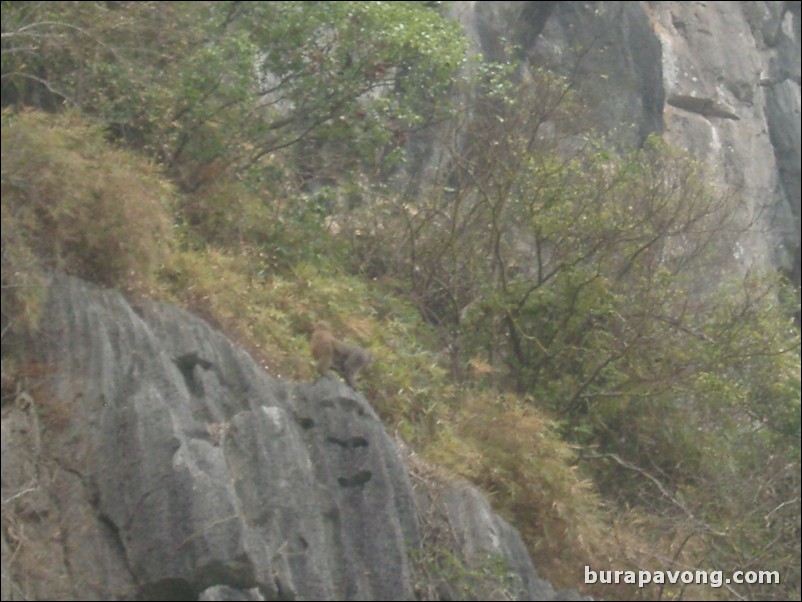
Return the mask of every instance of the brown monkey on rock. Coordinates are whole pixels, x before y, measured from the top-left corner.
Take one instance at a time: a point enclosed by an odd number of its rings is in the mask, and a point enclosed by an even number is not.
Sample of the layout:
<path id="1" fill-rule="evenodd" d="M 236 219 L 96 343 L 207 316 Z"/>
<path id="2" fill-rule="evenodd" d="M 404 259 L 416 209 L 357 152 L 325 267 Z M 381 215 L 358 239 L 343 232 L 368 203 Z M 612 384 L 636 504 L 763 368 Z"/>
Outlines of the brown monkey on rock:
<path id="1" fill-rule="evenodd" d="M 358 371 L 368 365 L 372 359 L 371 353 L 360 347 L 341 342 L 333 336 L 330 325 L 326 322 L 320 322 L 316 325 L 310 341 L 312 355 L 315 360 L 317 369 L 321 376 L 326 376 L 332 368 L 342 376 L 350 387 L 356 390 L 354 379 Z"/>

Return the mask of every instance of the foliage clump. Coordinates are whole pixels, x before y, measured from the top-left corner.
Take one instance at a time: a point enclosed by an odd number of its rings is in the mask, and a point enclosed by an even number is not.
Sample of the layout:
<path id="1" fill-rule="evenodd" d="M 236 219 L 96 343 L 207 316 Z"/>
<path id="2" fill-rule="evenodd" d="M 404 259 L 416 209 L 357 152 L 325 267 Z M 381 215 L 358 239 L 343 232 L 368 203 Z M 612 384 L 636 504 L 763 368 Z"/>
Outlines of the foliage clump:
<path id="1" fill-rule="evenodd" d="M 555 127 L 574 99 L 569 83 L 544 73 L 533 80 L 501 81 L 492 69 L 477 92 L 477 111 L 467 111 L 439 130 L 445 155 L 429 184 L 416 196 L 379 193 L 375 202 L 352 216 L 356 228 L 363 232 L 358 252 L 388 275 L 398 280 L 446 343 L 452 375 L 481 389 L 515 392 L 531 406 L 558 418 L 562 435 L 582 451 L 576 459 L 606 498 L 624 510 L 634 505 L 668 518 L 664 530 L 682 524 L 703 542 L 682 560 L 731 570 L 755 554 L 795 572 L 792 559 L 798 551 L 791 515 L 798 510 L 800 417 L 799 329 L 793 324 L 793 296 L 779 277 L 741 270 L 731 259 L 740 229 L 732 220 L 737 198 L 713 193 L 703 185 L 703 168 L 653 135 L 638 149 L 613 152 L 593 133 Z M 460 430 L 461 437 L 480 447 L 474 458 L 494 458 L 491 484 L 508 470 L 512 476 L 525 465 L 526 443 L 507 456 L 498 454 L 527 430 L 525 419 L 511 422 L 507 436 L 496 440 L 472 428 Z M 545 463 L 513 480 L 500 505 L 520 516 L 515 493 L 524 491 L 530 507 L 544 507 L 536 493 L 521 483 L 545 478 Z M 742 518 L 773 514 L 775 510 L 785 517 L 768 529 Z M 760 496 L 736 495 L 734 484 L 759 492 Z M 461 469 L 476 479 L 480 459 Z M 482 409 L 483 420 L 494 414 L 492 409 Z"/>
<path id="2" fill-rule="evenodd" d="M 249 176 L 265 185 L 265 169 L 278 155 L 294 148 L 299 178 L 323 180 L 340 179 L 349 169 L 376 163 L 399 149 L 408 132 L 437 117 L 438 106 L 463 61 L 465 46 L 456 24 L 447 22 L 433 8 L 417 2 L 252 2 L 36 3 L 8 2 L 3 4 L 3 102 L 50 110 L 72 107 L 105 120 L 113 133 L 128 144 L 143 149 L 166 166 L 183 189 L 193 191 L 224 176 Z"/>
<path id="3" fill-rule="evenodd" d="M 54 121 L 41 113 L 27 112 L 15 115 L 4 113 L 2 127 L 2 193 L 4 274 L 57 269 L 92 281 L 126 290 L 142 289 L 152 283 L 156 270 L 165 259 L 171 232 L 170 201 L 172 190 L 150 162 L 130 152 L 114 148 L 105 141 L 103 129 L 71 114 Z M 14 255 L 29 257 L 32 264 L 4 264 L 7 256 L 11 262 L 12 248 Z"/>

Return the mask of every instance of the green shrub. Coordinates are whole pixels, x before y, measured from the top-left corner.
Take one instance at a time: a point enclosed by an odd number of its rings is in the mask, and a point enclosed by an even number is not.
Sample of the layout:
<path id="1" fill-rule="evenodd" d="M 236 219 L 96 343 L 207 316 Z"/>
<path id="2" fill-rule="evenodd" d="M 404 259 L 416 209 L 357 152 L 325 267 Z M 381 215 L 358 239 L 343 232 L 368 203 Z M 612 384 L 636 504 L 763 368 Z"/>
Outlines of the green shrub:
<path id="1" fill-rule="evenodd" d="M 3 272 L 21 275 L 43 269 L 64 271 L 103 285 L 120 287 L 125 290 L 143 289 L 150 285 L 156 269 L 167 257 L 171 224 L 167 208 L 172 192 L 170 186 L 161 179 L 153 165 L 129 152 L 115 149 L 105 141 L 101 128 L 73 115 L 54 117 L 35 112 L 26 112 L 16 115 L 4 113 L 2 125 L 2 174 Z"/>

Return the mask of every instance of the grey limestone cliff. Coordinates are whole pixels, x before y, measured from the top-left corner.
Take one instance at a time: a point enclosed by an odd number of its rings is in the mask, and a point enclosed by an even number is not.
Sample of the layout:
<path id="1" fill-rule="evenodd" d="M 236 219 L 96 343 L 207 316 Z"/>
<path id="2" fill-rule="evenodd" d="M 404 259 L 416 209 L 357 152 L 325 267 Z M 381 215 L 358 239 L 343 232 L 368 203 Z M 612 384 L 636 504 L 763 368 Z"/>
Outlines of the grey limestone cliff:
<path id="1" fill-rule="evenodd" d="M 448 595 L 454 588 L 433 569 L 414 570 L 420 558 L 422 514 L 436 506 L 441 528 L 453 533 L 449 552 L 470 566 L 474 559 L 493 558 L 504 566 L 506 598 L 551 599 L 556 592 L 537 576 L 518 533 L 492 512 L 486 500 L 467 483 L 440 483 L 435 495 L 425 480 L 413 487 L 398 448 L 367 401 L 337 380 L 325 378 L 315 383 L 292 383 L 271 378 L 251 357 L 202 320 L 174 306 L 148 301 L 132 305 L 115 290 L 104 290 L 71 277 L 55 276 L 50 284 L 36 340 L 35 366 L 42 384 L 3 408 L 2 432 L 3 559 L 3 599 L 16 599 L 22 594 L 39 599 L 312 599 L 385 600 Z M 475 590 L 500 594 L 500 590 L 477 584 Z"/>
<path id="2" fill-rule="evenodd" d="M 800 286 L 800 131 L 800 3 L 794 2 L 453 2 L 451 15 L 459 20 L 477 50 L 491 59 L 506 58 L 505 44 L 513 44 L 525 65 L 546 66 L 570 77 L 591 108 L 596 128 L 622 145 L 637 145 L 653 131 L 706 162 L 717 189 L 740 200 L 738 222 L 745 231 L 732 253 L 743 269 L 777 267 L 792 275 Z"/>

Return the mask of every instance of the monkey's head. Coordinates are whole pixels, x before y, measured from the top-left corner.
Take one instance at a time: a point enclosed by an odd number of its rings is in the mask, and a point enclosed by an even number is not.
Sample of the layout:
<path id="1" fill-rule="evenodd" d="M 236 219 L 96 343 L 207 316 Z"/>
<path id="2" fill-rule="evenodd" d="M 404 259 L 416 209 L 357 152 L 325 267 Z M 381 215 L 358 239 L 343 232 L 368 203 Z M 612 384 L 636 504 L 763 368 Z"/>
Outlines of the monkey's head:
<path id="1" fill-rule="evenodd" d="M 332 332 L 331 327 L 329 323 L 325 321 L 318 321 L 315 325 L 313 331 L 321 331 Z"/>

